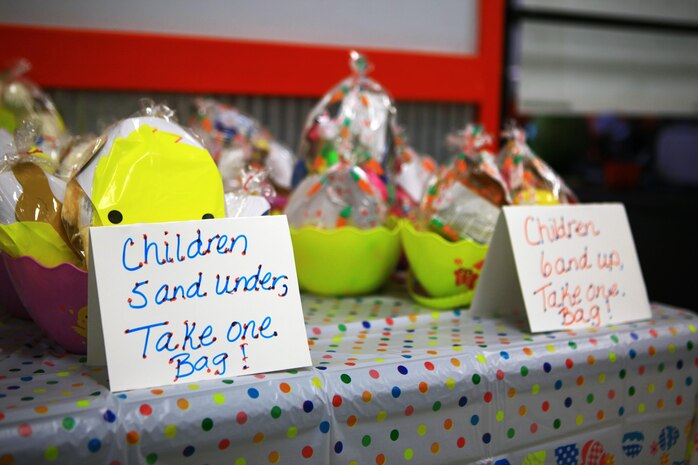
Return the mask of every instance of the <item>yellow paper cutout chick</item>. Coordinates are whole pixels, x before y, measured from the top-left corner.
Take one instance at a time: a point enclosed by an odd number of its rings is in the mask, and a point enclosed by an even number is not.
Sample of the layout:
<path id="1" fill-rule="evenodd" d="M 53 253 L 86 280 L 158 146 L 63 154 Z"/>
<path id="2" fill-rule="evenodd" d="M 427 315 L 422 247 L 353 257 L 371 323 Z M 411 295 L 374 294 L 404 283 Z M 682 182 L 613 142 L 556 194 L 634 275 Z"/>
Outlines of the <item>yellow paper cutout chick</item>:
<path id="1" fill-rule="evenodd" d="M 108 135 L 104 144 L 68 184 L 63 218 L 72 243 L 76 250 L 86 256 L 88 226 L 99 226 L 170 221 L 178 221 L 225 217 L 225 203 L 221 175 L 209 153 L 186 131 L 174 123 L 158 117 L 136 117 L 123 120 Z"/>

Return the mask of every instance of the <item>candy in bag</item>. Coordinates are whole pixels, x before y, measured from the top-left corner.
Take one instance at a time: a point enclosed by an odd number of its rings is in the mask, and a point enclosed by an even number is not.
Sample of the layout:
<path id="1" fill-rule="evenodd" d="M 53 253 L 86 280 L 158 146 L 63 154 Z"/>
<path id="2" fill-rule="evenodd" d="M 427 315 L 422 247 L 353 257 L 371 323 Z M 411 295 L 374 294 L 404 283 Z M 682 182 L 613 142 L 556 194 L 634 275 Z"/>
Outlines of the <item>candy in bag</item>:
<path id="1" fill-rule="evenodd" d="M 398 139 L 399 141 L 394 163 L 391 164 L 388 174 L 389 186 L 388 188 L 391 192 L 389 196 L 390 214 L 400 218 L 408 218 L 416 222 L 419 212 L 419 207 L 427 189 L 435 176 L 437 171 L 437 164 L 431 157 L 419 154 L 410 146 Z"/>
<path id="2" fill-rule="evenodd" d="M 311 111 L 306 120 L 298 153 L 305 162 L 307 171 L 311 174 L 319 174 L 341 161 L 357 165 L 365 171 L 371 171 L 381 177 L 394 155 L 395 147 L 395 127 L 396 110 L 391 98 L 380 84 L 368 77 L 369 66 L 366 57 L 352 50 L 351 59 L 352 75 L 342 81 L 326 94 Z"/>
<path id="3" fill-rule="evenodd" d="M 290 189 L 295 157 L 291 151 L 282 144 L 274 140 L 271 134 L 258 121 L 234 107 L 211 99 L 197 99 L 195 103 L 196 107 L 196 117 L 191 124 L 192 129 L 201 137 L 217 164 L 222 175 L 226 192 L 234 191 L 240 188 L 239 176 L 241 171 L 253 164 L 257 170 L 262 169 L 266 170 L 275 190 L 283 196 L 287 196 Z"/>
<path id="4" fill-rule="evenodd" d="M 525 139 L 525 133 L 519 128 L 512 124 L 503 134 L 506 142 L 500 153 L 499 165 L 502 174 L 508 186 L 513 203 L 527 205 L 531 204 L 552 205 L 576 202 L 576 198 L 572 192 L 557 173 L 531 150 Z"/>
<path id="5" fill-rule="evenodd" d="M 366 172 L 357 166 L 346 163 L 338 163 L 323 173 L 311 175 L 305 178 L 292 194 L 286 209 L 289 224 L 293 227 L 313 226 L 324 229 L 332 229 L 347 226 L 353 226 L 360 229 L 368 229 L 381 226 L 385 220 L 386 208 L 385 202 L 378 188 L 374 186 Z"/>
<path id="6" fill-rule="evenodd" d="M 430 229 L 453 241 L 468 239 L 487 244 L 492 236 L 501 206 L 511 204 L 507 189 L 496 164 L 494 156 L 486 147 L 491 143 L 491 139 L 481 126 L 468 125 L 465 130 L 449 135 L 447 141 L 451 148 L 456 150 L 456 155 L 448 167 L 440 173 L 436 180 L 428 189 L 423 201 L 422 213 Z"/>
<path id="7" fill-rule="evenodd" d="M 17 151 L 32 153 L 37 156 L 46 158 L 57 164 L 64 144 L 69 136 L 62 119 L 51 99 L 37 86 L 22 77 L 31 67 L 27 61 L 21 61 L 0 74 L 0 128 L 12 134 L 24 127 L 30 129 L 26 132 L 31 135 L 30 139 L 23 135 L 16 138 Z"/>
<path id="8" fill-rule="evenodd" d="M 225 193 L 226 211 L 228 217 L 240 217 L 261 216 L 269 214 L 272 206 L 276 197 L 275 189 L 268 179 L 269 175 L 268 171 L 255 165 L 251 165 L 241 170 L 239 177 L 239 188 Z"/>

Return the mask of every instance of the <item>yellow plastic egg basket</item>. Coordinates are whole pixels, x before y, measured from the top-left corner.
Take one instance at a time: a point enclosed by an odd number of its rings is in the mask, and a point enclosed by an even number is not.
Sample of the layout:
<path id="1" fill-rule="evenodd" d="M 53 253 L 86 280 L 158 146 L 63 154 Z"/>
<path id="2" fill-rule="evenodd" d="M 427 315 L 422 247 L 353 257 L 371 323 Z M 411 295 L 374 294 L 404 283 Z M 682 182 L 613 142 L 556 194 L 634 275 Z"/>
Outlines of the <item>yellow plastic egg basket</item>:
<path id="1" fill-rule="evenodd" d="M 382 227 L 363 230 L 348 226 L 332 230 L 326 230 L 314 227 L 305 227 L 291 230 L 291 234 L 299 283 L 301 290 L 320 295 L 344 296 L 366 294 L 378 290 L 387 282 L 397 266 L 401 251 L 400 242 L 400 227 L 396 226 L 392 228 Z"/>
<path id="2" fill-rule="evenodd" d="M 401 238 L 405 253 L 410 266 L 410 275 L 408 279 L 408 291 L 413 299 L 426 306 L 439 309 L 467 306 L 471 303 L 488 248 L 488 246 L 471 240 L 463 240 L 456 242 L 450 242 L 434 232 L 417 231 L 410 222 L 404 222 L 401 227 Z"/>

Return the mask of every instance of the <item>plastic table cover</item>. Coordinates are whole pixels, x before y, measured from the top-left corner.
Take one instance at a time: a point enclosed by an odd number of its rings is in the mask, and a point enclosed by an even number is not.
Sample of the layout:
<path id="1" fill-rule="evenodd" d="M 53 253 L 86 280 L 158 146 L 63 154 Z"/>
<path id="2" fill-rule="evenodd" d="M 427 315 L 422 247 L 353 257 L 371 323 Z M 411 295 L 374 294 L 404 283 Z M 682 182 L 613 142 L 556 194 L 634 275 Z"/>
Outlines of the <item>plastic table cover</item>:
<path id="1" fill-rule="evenodd" d="M 505 465 L 646 464 L 673 465 L 690 463 L 694 445 L 698 363 L 696 316 L 691 312 L 655 304 L 652 320 L 605 328 L 531 335 L 522 321 L 473 317 L 467 310 L 435 311 L 418 306 L 404 295 L 392 294 L 359 298 L 321 298 L 304 294 L 302 300 L 314 366 L 310 368 L 111 394 L 100 381 L 105 370 L 84 365 L 84 357 L 67 354 L 51 344 L 31 322 L 5 317 L 0 324 L 0 464 L 82 463 L 129 464 L 400 464 L 488 464 Z"/>

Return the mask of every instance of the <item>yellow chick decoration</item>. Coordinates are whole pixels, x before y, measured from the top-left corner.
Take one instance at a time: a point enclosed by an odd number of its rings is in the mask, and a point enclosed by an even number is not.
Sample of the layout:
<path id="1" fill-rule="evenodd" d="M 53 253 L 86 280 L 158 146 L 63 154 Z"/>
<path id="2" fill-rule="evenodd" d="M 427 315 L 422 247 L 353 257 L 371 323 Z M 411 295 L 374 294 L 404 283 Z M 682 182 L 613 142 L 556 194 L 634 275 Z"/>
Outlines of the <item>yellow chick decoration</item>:
<path id="1" fill-rule="evenodd" d="M 99 226 L 153 222 L 193 220 L 226 217 L 222 178 L 212 157 L 191 134 L 173 122 L 159 116 L 143 116 L 126 119 L 117 124 L 104 139 L 104 143 L 68 183 L 63 213 L 63 219 L 73 247 L 85 258 L 87 254 L 87 234 L 89 226 Z"/>

